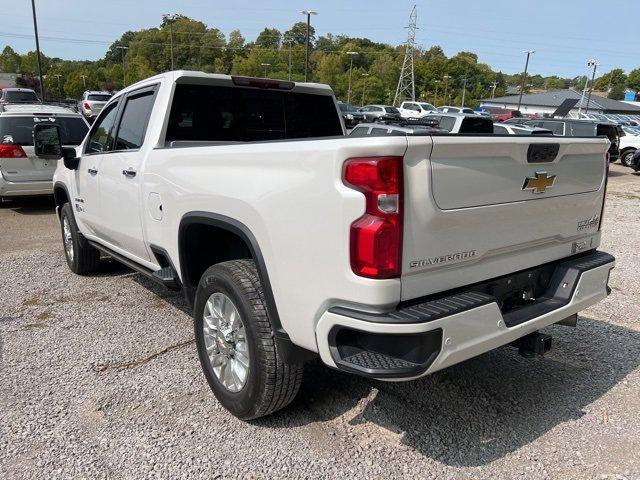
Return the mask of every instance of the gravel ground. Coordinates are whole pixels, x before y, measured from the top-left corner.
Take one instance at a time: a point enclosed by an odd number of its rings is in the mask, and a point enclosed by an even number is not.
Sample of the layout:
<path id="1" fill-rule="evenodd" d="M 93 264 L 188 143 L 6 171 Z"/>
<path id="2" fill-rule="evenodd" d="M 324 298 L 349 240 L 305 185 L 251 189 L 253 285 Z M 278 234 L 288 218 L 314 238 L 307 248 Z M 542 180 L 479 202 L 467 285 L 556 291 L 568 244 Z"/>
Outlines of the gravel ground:
<path id="1" fill-rule="evenodd" d="M 0 478 L 170 478 L 217 477 L 414 478 L 640 479 L 640 251 L 640 177 L 618 166 L 611 173 L 603 248 L 617 256 L 618 264 L 611 277 L 612 296 L 582 314 L 577 329 L 555 326 L 545 330 L 554 336 L 554 350 L 544 358 L 524 359 L 506 347 L 412 383 L 387 384 L 334 372 L 316 363 L 309 364 L 299 396 L 288 409 L 254 423 L 243 423 L 225 412 L 216 402 L 201 373 L 194 346 L 191 319 L 182 298 L 158 287 L 114 262 L 105 262 L 99 275 L 84 278 L 71 274 L 64 261 L 56 219 L 47 202 L 22 202 L 0 212 Z"/>

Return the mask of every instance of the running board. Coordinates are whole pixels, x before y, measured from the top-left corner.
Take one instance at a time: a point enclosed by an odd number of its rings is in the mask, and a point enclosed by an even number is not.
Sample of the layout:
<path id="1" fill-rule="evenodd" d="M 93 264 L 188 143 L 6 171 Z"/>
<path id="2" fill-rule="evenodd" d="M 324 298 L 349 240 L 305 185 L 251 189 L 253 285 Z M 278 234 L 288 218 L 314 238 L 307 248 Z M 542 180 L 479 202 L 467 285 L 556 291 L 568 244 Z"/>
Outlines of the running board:
<path id="1" fill-rule="evenodd" d="M 156 271 L 150 269 L 96 242 L 88 240 L 88 243 L 95 248 L 135 271 L 144 275 L 154 281 L 166 287 L 171 290 L 181 290 L 181 284 L 173 268 L 171 267 L 166 267 Z"/>

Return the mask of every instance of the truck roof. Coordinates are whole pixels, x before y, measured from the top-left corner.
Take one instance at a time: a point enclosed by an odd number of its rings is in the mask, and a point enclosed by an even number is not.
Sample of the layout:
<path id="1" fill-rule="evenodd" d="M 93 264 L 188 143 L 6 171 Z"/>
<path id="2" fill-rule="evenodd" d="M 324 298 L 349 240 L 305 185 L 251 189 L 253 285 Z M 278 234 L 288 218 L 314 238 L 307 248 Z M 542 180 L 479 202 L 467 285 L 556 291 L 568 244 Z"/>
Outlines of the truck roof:
<path id="1" fill-rule="evenodd" d="M 206 73 L 201 71 L 179 70 L 175 70 L 159 74 L 126 87 L 115 94 L 112 98 L 116 98 L 128 92 L 144 86 L 153 84 L 164 81 L 171 81 L 177 83 L 195 83 L 208 84 L 235 87 L 235 86 L 252 88 L 252 85 L 237 85 L 233 80 L 246 79 L 257 82 L 277 82 L 293 84 L 293 87 L 287 90 L 303 93 L 322 95 L 334 95 L 331 87 L 325 84 L 306 82 L 290 82 L 286 80 L 247 77 L 232 75 Z"/>

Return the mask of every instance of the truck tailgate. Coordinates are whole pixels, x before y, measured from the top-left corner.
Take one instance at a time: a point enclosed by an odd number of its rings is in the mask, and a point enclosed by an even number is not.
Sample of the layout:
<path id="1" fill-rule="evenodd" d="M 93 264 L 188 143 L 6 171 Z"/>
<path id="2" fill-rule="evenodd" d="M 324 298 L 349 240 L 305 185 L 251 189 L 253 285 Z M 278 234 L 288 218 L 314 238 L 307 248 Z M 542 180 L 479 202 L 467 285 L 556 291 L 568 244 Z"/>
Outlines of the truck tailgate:
<path id="1" fill-rule="evenodd" d="M 609 144 L 605 139 L 459 136 L 434 136 L 426 146 L 424 140 L 409 137 L 409 147 L 405 156 L 405 193 L 402 292 L 402 299 L 407 300 L 471 284 L 562 258 L 578 252 L 597 247 L 599 243 L 598 223 L 604 193 L 605 157 Z"/>

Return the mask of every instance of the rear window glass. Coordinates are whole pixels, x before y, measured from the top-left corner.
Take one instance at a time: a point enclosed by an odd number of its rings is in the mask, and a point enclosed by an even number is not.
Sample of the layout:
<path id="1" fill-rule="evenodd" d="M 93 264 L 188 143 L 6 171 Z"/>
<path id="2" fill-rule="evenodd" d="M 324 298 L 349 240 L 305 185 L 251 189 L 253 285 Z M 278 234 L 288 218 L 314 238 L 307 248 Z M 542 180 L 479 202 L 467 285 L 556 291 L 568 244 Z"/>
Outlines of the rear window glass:
<path id="1" fill-rule="evenodd" d="M 493 133 L 493 122 L 491 119 L 478 116 L 479 117 L 466 117 L 462 119 L 462 121 L 459 133 L 482 133 L 484 134 L 489 133 Z"/>
<path id="2" fill-rule="evenodd" d="M 34 91 L 5 91 L 3 97 L 4 100 L 10 102 L 25 102 L 40 101 Z"/>
<path id="3" fill-rule="evenodd" d="M 285 91 L 184 84 L 176 86 L 166 137 L 166 141 L 204 141 L 245 142 L 316 137 L 339 136 L 343 135 L 341 121 L 331 96 L 307 94 Z"/>
<path id="4" fill-rule="evenodd" d="M 571 123 L 572 136 L 595 136 L 595 125 L 590 123 Z"/>
<path id="5" fill-rule="evenodd" d="M 369 128 L 370 127 L 356 127 L 351 131 L 350 136 L 355 137 L 362 137 L 367 136 Z"/>
<path id="6" fill-rule="evenodd" d="M 88 130 L 88 126 L 81 118 L 75 117 L 50 117 L 44 116 L 38 117 L 26 116 L 22 117 L 10 116 L 4 116 L 0 118 L 0 142 L 5 143 L 12 143 L 24 146 L 33 144 L 32 131 L 35 124 L 40 123 L 54 124 L 60 126 L 61 143 L 64 145 L 70 145 L 75 146 L 80 144 L 84 138 Z"/>
<path id="7" fill-rule="evenodd" d="M 107 94 L 90 94 L 87 96 L 87 100 L 92 101 L 99 101 L 104 102 L 108 101 L 111 97 L 111 95 Z"/>

